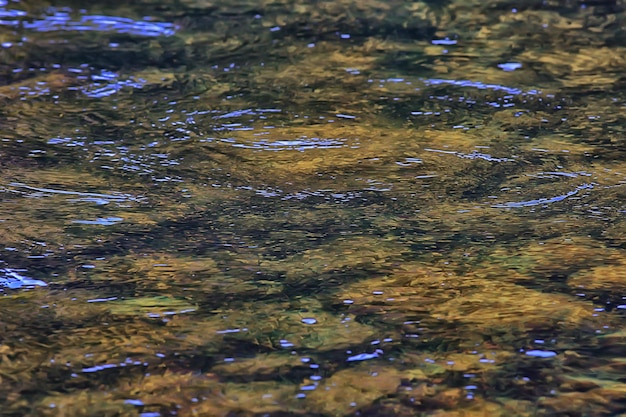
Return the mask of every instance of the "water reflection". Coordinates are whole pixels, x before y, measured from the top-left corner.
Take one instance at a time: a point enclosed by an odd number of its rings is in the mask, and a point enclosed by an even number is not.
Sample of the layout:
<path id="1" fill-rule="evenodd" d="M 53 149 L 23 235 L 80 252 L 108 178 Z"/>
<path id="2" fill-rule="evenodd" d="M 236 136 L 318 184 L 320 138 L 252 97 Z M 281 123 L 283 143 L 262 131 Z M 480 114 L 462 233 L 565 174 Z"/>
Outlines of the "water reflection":
<path id="1" fill-rule="evenodd" d="M 214 116 L 214 119 L 236 118 L 244 116 L 263 116 L 259 118 L 263 119 L 265 114 L 267 113 L 271 114 L 276 113 L 280 113 L 283 111 L 280 109 L 269 108 L 267 109 L 248 109 L 236 110 L 228 112 L 227 113 Z M 203 114 L 203 112 L 194 112 L 193 114 Z M 218 110 L 213 112 L 219 112 Z"/>
<path id="2" fill-rule="evenodd" d="M 109 217 L 105 218 L 100 218 L 93 220 L 72 220 L 72 223 L 88 225 L 100 225 L 105 226 L 114 225 L 124 220 L 123 218 L 119 217 Z"/>
<path id="3" fill-rule="evenodd" d="M 590 190 L 594 188 L 594 184 L 583 184 L 564 194 L 551 197 L 546 197 L 527 201 L 513 202 L 507 202 L 498 204 L 491 206 L 497 208 L 509 208 L 528 207 L 532 206 L 545 205 L 549 204 L 563 201 L 570 197 L 577 195 L 580 191 L 585 190 Z"/>
<path id="4" fill-rule="evenodd" d="M 24 270 L 18 270 L 7 268 L 2 268 L 0 271 L 0 287 L 5 287 L 11 289 L 29 288 L 33 288 L 39 286 L 47 286 L 47 284 L 43 281 L 27 277 L 28 276 L 23 275 Z"/>
<path id="5" fill-rule="evenodd" d="M 427 86 L 449 85 L 453 86 L 474 88 L 480 90 L 491 90 L 499 92 L 504 92 L 513 95 L 538 95 L 542 93 L 538 90 L 532 89 L 525 91 L 523 89 L 495 84 L 488 84 L 480 81 L 464 80 L 442 79 L 424 79 L 423 81 Z"/>
<path id="6" fill-rule="evenodd" d="M 28 197 L 43 197 L 47 195 L 62 195 L 79 196 L 80 198 L 74 201 L 92 201 L 98 204 L 107 204 L 111 202 L 140 201 L 142 197 L 138 197 L 127 194 L 118 193 L 108 194 L 86 192 L 37 187 L 30 186 L 22 183 L 14 182 L 8 184 L 9 186 L 28 190 L 37 192 L 28 194 Z"/>
<path id="7" fill-rule="evenodd" d="M 99 74 L 90 76 L 94 83 L 91 85 L 85 86 L 83 89 L 84 94 L 89 97 L 97 99 L 113 95 L 125 87 L 129 87 L 139 89 L 143 88 L 146 83 L 146 80 L 140 79 L 135 80 L 133 76 L 126 80 L 120 80 L 118 74 L 110 71 L 102 70 Z"/>
<path id="8" fill-rule="evenodd" d="M 425 148 L 424 150 L 428 152 L 434 152 L 438 153 L 454 155 L 460 158 L 469 159 L 480 159 L 485 160 L 491 162 L 513 162 L 516 160 L 512 158 L 501 157 L 503 158 L 493 157 L 489 154 L 482 153 L 477 151 L 473 151 L 470 153 L 466 153 L 454 151 L 446 150 Z"/>
<path id="9" fill-rule="evenodd" d="M 58 31 L 79 32 L 99 31 L 150 37 L 170 36 L 175 34 L 179 27 L 173 23 L 157 22 L 149 17 L 139 20 L 115 16 L 91 15 L 85 15 L 86 11 L 82 10 L 76 13 L 67 8 L 60 9 L 48 8 L 45 15 L 28 18 L 28 12 L 12 9 L 0 9 L 0 26 L 7 26 L 39 32 L 54 32 Z"/>
<path id="10" fill-rule="evenodd" d="M 245 144 L 240 144 L 236 143 L 232 146 L 253 149 L 260 149 L 274 151 L 282 151 L 289 150 L 304 151 L 312 149 L 330 149 L 339 148 L 345 146 L 345 141 L 340 140 L 317 138 L 307 138 L 303 137 L 298 139 L 290 140 L 262 141 L 253 142 L 251 145 Z"/>

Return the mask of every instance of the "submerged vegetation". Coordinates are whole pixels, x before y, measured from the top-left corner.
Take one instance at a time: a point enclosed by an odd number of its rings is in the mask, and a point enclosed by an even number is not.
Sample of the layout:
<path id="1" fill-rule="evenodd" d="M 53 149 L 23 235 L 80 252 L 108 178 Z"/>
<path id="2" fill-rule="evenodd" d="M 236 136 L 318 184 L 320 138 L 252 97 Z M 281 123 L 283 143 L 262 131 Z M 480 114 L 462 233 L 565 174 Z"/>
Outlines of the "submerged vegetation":
<path id="1" fill-rule="evenodd" d="M 538 415 L 605 416 L 626 413 L 626 326 L 625 153 L 624 146 L 624 6 L 622 2 L 488 1 L 207 1 L 203 0 L 104 2 L 0 0 L 0 322 L 0 416 L 534 416 Z"/>

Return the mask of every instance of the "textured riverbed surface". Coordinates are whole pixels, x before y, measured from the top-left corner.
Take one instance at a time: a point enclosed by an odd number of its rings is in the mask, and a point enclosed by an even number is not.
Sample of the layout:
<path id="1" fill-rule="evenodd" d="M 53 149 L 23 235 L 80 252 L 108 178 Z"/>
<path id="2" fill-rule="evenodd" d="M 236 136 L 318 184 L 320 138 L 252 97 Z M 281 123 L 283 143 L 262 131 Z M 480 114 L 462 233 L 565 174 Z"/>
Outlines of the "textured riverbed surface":
<path id="1" fill-rule="evenodd" d="M 623 1 L 333 0 L 22 1 L 0 0 L 0 416 L 507 416 L 610 416 L 626 413 L 626 89 L 626 17 Z"/>

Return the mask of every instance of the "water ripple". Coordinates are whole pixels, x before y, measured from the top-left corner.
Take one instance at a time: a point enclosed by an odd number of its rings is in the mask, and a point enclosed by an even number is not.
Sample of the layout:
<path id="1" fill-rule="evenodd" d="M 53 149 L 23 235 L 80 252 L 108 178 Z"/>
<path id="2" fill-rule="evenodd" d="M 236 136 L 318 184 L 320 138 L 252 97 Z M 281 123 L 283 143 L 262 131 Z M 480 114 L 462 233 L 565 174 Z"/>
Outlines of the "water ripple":
<path id="1" fill-rule="evenodd" d="M 516 160 L 509 158 L 504 158 L 506 157 L 501 158 L 493 157 L 489 154 L 479 153 L 481 152 L 474 151 L 470 153 L 465 153 L 454 151 L 450 151 L 435 149 L 426 148 L 425 151 L 432 152 L 447 154 L 451 154 L 464 159 L 482 159 L 491 162 L 513 162 Z"/>
<path id="2" fill-rule="evenodd" d="M 496 91 L 501 91 L 509 94 L 518 95 L 538 95 L 542 93 L 536 89 L 525 91 L 521 89 L 497 84 L 487 84 L 480 82 L 468 80 L 435 79 L 423 79 L 422 81 L 429 86 L 446 85 L 450 85 L 462 87 L 469 87 L 483 90 L 486 89 Z"/>
<path id="3" fill-rule="evenodd" d="M 141 197 L 136 197 L 132 195 L 119 193 L 113 194 L 109 194 L 85 192 L 65 190 L 47 188 L 35 187 L 17 182 L 11 182 L 9 186 L 21 188 L 34 191 L 45 194 L 55 194 L 68 195 L 89 198 L 95 198 L 101 205 L 103 200 L 114 201 L 118 202 L 125 201 L 137 201 L 141 200 Z M 36 194 L 29 196 L 35 197 L 40 196 Z"/>
<path id="4" fill-rule="evenodd" d="M 237 147 L 253 149 L 260 149 L 274 151 L 292 150 L 303 151 L 313 149 L 327 149 L 340 148 L 346 145 L 342 139 L 310 138 L 301 137 L 297 139 L 291 140 L 263 141 L 258 141 L 251 144 L 235 144 L 232 146 Z"/>
<path id="5" fill-rule="evenodd" d="M 554 203 L 557 202 L 562 201 L 579 193 L 579 191 L 595 188 L 592 182 L 591 184 L 583 184 L 577 187 L 573 190 L 561 195 L 556 196 L 549 198 L 543 198 L 531 200 L 516 202 L 510 202 L 494 205 L 491 207 L 498 208 L 516 208 L 534 206 Z"/>

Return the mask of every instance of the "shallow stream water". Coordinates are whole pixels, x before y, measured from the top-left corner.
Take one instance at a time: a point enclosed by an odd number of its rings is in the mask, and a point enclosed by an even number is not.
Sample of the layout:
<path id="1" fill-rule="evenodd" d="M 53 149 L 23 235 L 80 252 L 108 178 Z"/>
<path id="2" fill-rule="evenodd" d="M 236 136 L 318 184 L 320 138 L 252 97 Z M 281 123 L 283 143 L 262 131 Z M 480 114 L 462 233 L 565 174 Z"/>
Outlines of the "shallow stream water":
<path id="1" fill-rule="evenodd" d="M 613 416 L 626 414 L 626 32 L 626 13 L 623 1 L 391 0 L 276 0 L 0 1 L 0 416 L 553 416 Z"/>

